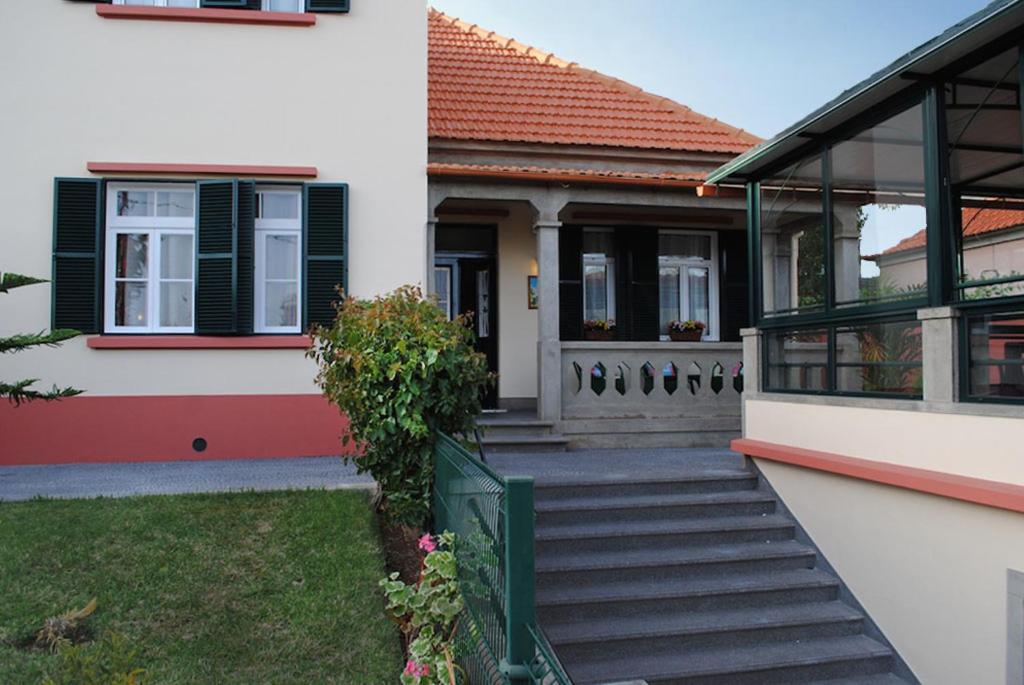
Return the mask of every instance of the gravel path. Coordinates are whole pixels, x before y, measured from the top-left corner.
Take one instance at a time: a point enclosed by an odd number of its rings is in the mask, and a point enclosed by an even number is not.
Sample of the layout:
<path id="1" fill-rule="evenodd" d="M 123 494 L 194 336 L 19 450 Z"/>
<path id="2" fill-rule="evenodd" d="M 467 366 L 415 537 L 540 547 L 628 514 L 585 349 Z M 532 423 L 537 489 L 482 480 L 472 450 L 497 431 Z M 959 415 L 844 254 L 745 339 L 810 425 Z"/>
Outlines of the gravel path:
<path id="1" fill-rule="evenodd" d="M 250 490 L 372 488 L 374 483 L 369 477 L 356 475 L 355 465 L 344 464 L 338 457 L 269 459 L 111 464 L 89 464 L 0 467 L 0 500 L 12 501 L 29 499 L 38 496 L 57 498 L 118 497 L 137 495 L 219 492 Z"/>

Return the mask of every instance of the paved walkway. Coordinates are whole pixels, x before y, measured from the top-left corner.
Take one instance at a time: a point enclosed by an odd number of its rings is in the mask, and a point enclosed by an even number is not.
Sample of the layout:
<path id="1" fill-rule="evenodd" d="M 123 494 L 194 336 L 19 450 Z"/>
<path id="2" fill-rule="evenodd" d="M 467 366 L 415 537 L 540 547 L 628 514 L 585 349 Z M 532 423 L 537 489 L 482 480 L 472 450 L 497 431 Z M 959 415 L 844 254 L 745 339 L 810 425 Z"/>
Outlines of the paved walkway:
<path id="1" fill-rule="evenodd" d="M 355 466 L 344 464 L 338 457 L 306 458 L 113 464 L 90 464 L 0 467 L 0 500 L 23 500 L 38 496 L 58 498 L 109 497 L 251 490 L 370 488 L 374 484 L 369 477 L 356 475 Z"/>

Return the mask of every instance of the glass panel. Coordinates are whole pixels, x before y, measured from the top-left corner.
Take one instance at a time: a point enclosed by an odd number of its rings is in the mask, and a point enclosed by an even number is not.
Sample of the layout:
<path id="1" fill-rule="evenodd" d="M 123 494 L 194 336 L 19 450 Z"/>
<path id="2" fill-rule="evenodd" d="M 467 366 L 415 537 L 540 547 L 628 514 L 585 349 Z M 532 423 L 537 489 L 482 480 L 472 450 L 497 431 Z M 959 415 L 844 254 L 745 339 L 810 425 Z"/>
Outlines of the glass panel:
<path id="1" fill-rule="evenodd" d="M 268 0 L 266 7 L 270 11 L 293 12 L 303 12 L 303 0 Z"/>
<path id="2" fill-rule="evenodd" d="M 698 320 L 710 326 L 709 279 L 709 269 L 705 267 L 687 267 L 689 306 L 688 318 Z M 709 336 L 710 332 L 706 327 L 705 334 Z"/>
<path id="3" fill-rule="evenodd" d="M 193 217 L 195 213 L 194 208 L 195 199 L 193 191 L 158 191 L 156 194 L 156 216 L 161 217 L 171 217 L 184 218 Z"/>
<path id="4" fill-rule="evenodd" d="M 449 320 L 452 318 L 450 293 L 451 287 L 451 267 L 435 267 L 434 276 L 435 274 L 435 295 L 436 293 L 439 308 L 444 312 Z"/>
<path id="5" fill-rule="evenodd" d="M 117 216 L 133 216 L 138 217 L 153 216 L 154 212 L 153 201 L 153 193 L 148 191 L 133 191 L 123 190 L 116 193 L 116 212 Z"/>
<path id="6" fill-rule="evenodd" d="M 258 218 L 267 219 L 287 220 L 292 219 L 296 221 L 299 217 L 299 193 L 292 192 L 261 192 L 260 214 Z"/>
<path id="7" fill-rule="evenodd" d="M 146 278 L 148 274 L 148 236 L 143 234 L 117 234 L 116 239 L 116 253 L 115 276 L 119 278 Z"/>
<path id="8" fill-rule="evenodd" d="M 970 341 L 969 353 L 970 361 L 969 395 L 973 397 L 1004 398 L 1014 398 L 1024 401 L 1024 311 L 1004 314 L 996 314 L 973 317 L 968 321 Z"/>
<path id="9" fill-rule="evenodd" d="M 666 232 L 660 232 L 659 237 L 659 255 L 687 258 L 711 259 L 711 236 L 685 234 Z"/>
<path id="10" fill-rule="evenodd" d="M 971 300 L 1024 294 L 1024 201 L 1004 201 L 998 198 L 966 197 L 961 200 L 959 232 L 961 236 L 959 260 L 960 282 L 965 285 L 962 294 L 963 299 Z"/>
<path id="11" fill-rule="evenodd" d="M 680 294 L 679 267 L 673 266 L 661 266 L 659 272 L 660 331 L 662 335 L 668 335 L 668 326 L 671 322 L 680 319 Z"/>
<path id="12" fill-rule="evenodd" d="M 160 287 L 160 327 L 192 327 L 192 301 L 193 285 L 191 281 L 182 282 L 161 282 Z"/>
<path id="13" fill-rule="evenodd" d="M 299 235 L 288 235 L 272 234 L 266 236 L 266 279 L 274 279 L 295 280 L 298 276 Z"/>
<path id="14" fill-rule="evenodd" d="M 608 279 L 605 265 L 587 264 L 584 268 L 585 306 L 584 320 L 608 320 L 607 295 Z"/>
<path id="15" fill-rule="evenodd" d="M 191 235 L 182 235 L 170 234 L 160 236 L 160 277 L 167 279 L 192 279 L 193 253 L 192 247 L 193 239 Z"/>
<path id="16" fill-rule="evenodd" d="M 765 351 L 767 362 L 766 390 L 825 391 L 829 389 L 828 374 L 828 355 L 827 332 L 824 329 L 765 334 Z"/>
<path id="17" fill-rule="evenodd" d="M 148 285 L 143 282 L 126 282 L 122 281 L 115 284 L 115 326 L 144 327 L 148 325 L 147 310 L 147 301 Z"/>
<path id="18" fill-rule="evenodd" d="M 293 327 L 298 325 L 298 291 L 297 284 L 293 282 L 288 283 L 272 282 L 266 284 L 265 309 L 265 325 L 269 327 Z"/>
<path id="19" fill-rule="evenodd" d="M 761 246 L 763 307 L 766 314 L 803 310 L 817 310 L 825 305 L 825 232 L 823 214 L 822 168 L 820 157 L 814 157 L 790 167 L 761 183 Z"/>
<path id="20" fill-rule="evenodd" d="M 922 107 L 916 105 L 836 145 L 832 150 L 832 198 L 834 253 L 834 283 L 837 303 L 857 304 L 919 298 L 926 293 L 925 261 L 924 256 L 926 240 L 925 232 L 923 126 Z M 919 251 L 921 259 L 907 262 L 907 249 Z"/>
<path id="21" fill-rule="evenodd" d="M 198 7 L 198 0 L 167 0 L 167 6 L 172 7 L 191 8 Z"/>
<path id="22" fill-rule="evenodd" d="M 918 321 L 875 323 L 836 328 L 836 341 L 837 389 L 844 392 L 859 393 L 880 393 L 918 396 L 922 395 L 922 372 L 921 368 L 922 350 L 921 326 Z"/>

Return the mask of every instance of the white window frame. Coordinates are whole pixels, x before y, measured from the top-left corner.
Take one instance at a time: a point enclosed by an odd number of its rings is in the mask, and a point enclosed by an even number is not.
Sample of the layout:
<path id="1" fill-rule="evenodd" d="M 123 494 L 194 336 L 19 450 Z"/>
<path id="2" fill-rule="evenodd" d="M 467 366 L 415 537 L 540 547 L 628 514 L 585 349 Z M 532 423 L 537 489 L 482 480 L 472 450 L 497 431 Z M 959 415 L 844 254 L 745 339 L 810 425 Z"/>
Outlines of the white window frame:
<path id="1" fill-rule="evenodd" d="M 104 331 L 108 333 L 128 334 L 179 333 L 193 333 L 195 321 L 196 236 L 195 223 L 195 210 L 192 217 L 117 216 L 117 193 L 123 191 L 142 191 L 146 192 L 179 191 L 191 192 L 195 198 L 195 184 L 155 184 L 119 183 L 107 185 L 104 272 Z M 147 326 L 119 326 L 115 324 L 116 282 L 116 239 L 119 234 L 146 235 L 148 244 L 147 261 Z M 186 327 L 170 327 L 160 326 L 160 280 L 190 280 L 193 288 L 191 325 Z M 160 238 L 165 235 L 189 235 L 192 239 L 191 279 L 160 279 Z M 193 207 L 197 211 L 198 201 L 194 198 Z"/>
<path id="2" fill-rule="evenodd" d="M 446 264 L 437 264 L 434 266 L 435 284 L 438 271 L 443 271 L 447 289 L 447 298 L 443 303 L 444 307 L 438 296 L 438 305 L 445 314 L 450 322 L 453 318 L 453 296 L 452 292 L 453 276 L 453 266 Z"/>
<path id="3" fill-rule="evenodd" d="M 261 7 L 261 11 L 270 11 L 281 12 L 281 10 L 273 10 L 269 7 L 272 0 L 262 0 Z M 300 9 L 290 11 L 293 13 L 305 13 L 305 6 L 306 4 L 304 0 L 300 1 Z"/>
<path id="4" fill-rule="evenodd" d="M 267 219 L 259 218 L 255 219 L 254 252 L 254 333 L 291 334 L 300 333 L 303 319 L 303 283 L 302 260 L 303 250 L 302 237 L 302 191 L 300 187 L 286 186 L 258 186 L 256 201 L 262 203 L 262 195 L 266 193 L 296 195 L 298 213 L 295 219 Z M 269 326 L 266 322 L 266 240 L 274 236 L 293 236 L 297 238 L 296 264 L 296 324 L 291 326 Z"/>
<path id="5" fill-rule="evenodd" d="M 689 282 L 687 275 L 687 267 L 708 268 L 708 284 L 709 314 L 702 340 L 717 342 L 720 338 L 719 326 L 720 322 L 718 266 L 718 233 L 705 231 L 661 229 L 658 234 L 703 236 L 710 238 L 710 259 L 694 257 L 658 256 L 659 273 L 662 266 L 678 267 L 679 291 L 679 320 L 694 319 L 690 311 Z M 669 340 L 669 335 L 660 335 L 660 340 Z M 659 319 L 659 329 L 661 324 Z"/>
<path id="6" fill-rule="evenodd" d="M 588 310 L 587 303 L 586 270 L 587 266 L 601 266 L 605 268 L 606 288 L 606 321 L 617 321 L 616 314 L 616 303 L 615 292 L 616 288 L 615 257 L 600 253 L 589 253 L 583 252 L 582 276 L 581 280 L 583 292 L 583 318 L 587 320 L 586 314 Z M 614 235 L 614 229 L 584 229 L 584 233 L 603 233 Z"/>
<path id="7" fill-rule="evenodd" d="M 168 7 L 168 0 L 154 0 L 153 5 L 143 4 L 129 0 L 113 0 L 113 4 L 118 5 L 148 6 L 163 7 Z M 196 8 L 200 8 L 200 0 L 192 0 L 193 4 L 192 7 Z"/>

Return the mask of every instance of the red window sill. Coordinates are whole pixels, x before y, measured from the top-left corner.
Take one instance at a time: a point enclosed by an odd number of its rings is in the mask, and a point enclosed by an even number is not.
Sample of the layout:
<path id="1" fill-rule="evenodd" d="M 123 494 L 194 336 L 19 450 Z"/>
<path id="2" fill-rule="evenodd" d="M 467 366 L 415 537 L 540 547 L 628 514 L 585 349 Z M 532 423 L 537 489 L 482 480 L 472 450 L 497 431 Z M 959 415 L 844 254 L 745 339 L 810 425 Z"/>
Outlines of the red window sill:
<path id="1" fill-rule="evenodd" d="M 199 9 L 116 5 L 96 5 L 96 13 L 101 17 L 111 19 L 120 19 L 195 22 L 250 24 L 288 26 L 312 26 L 316 24 L 316 15 L 311 13 L 272 12 L 247 10 L 203 8 Z"/>
<path id="2" fill-rule="evenodd" d="M 119 336 L 92 336 L 87 339 L 87 347 L 94 349 L 308 349 L 311 343 L 310 337 L 306 335 L 261 335 L 241 337 L 198 336 L 186 335 L 121 335 Z"/>

